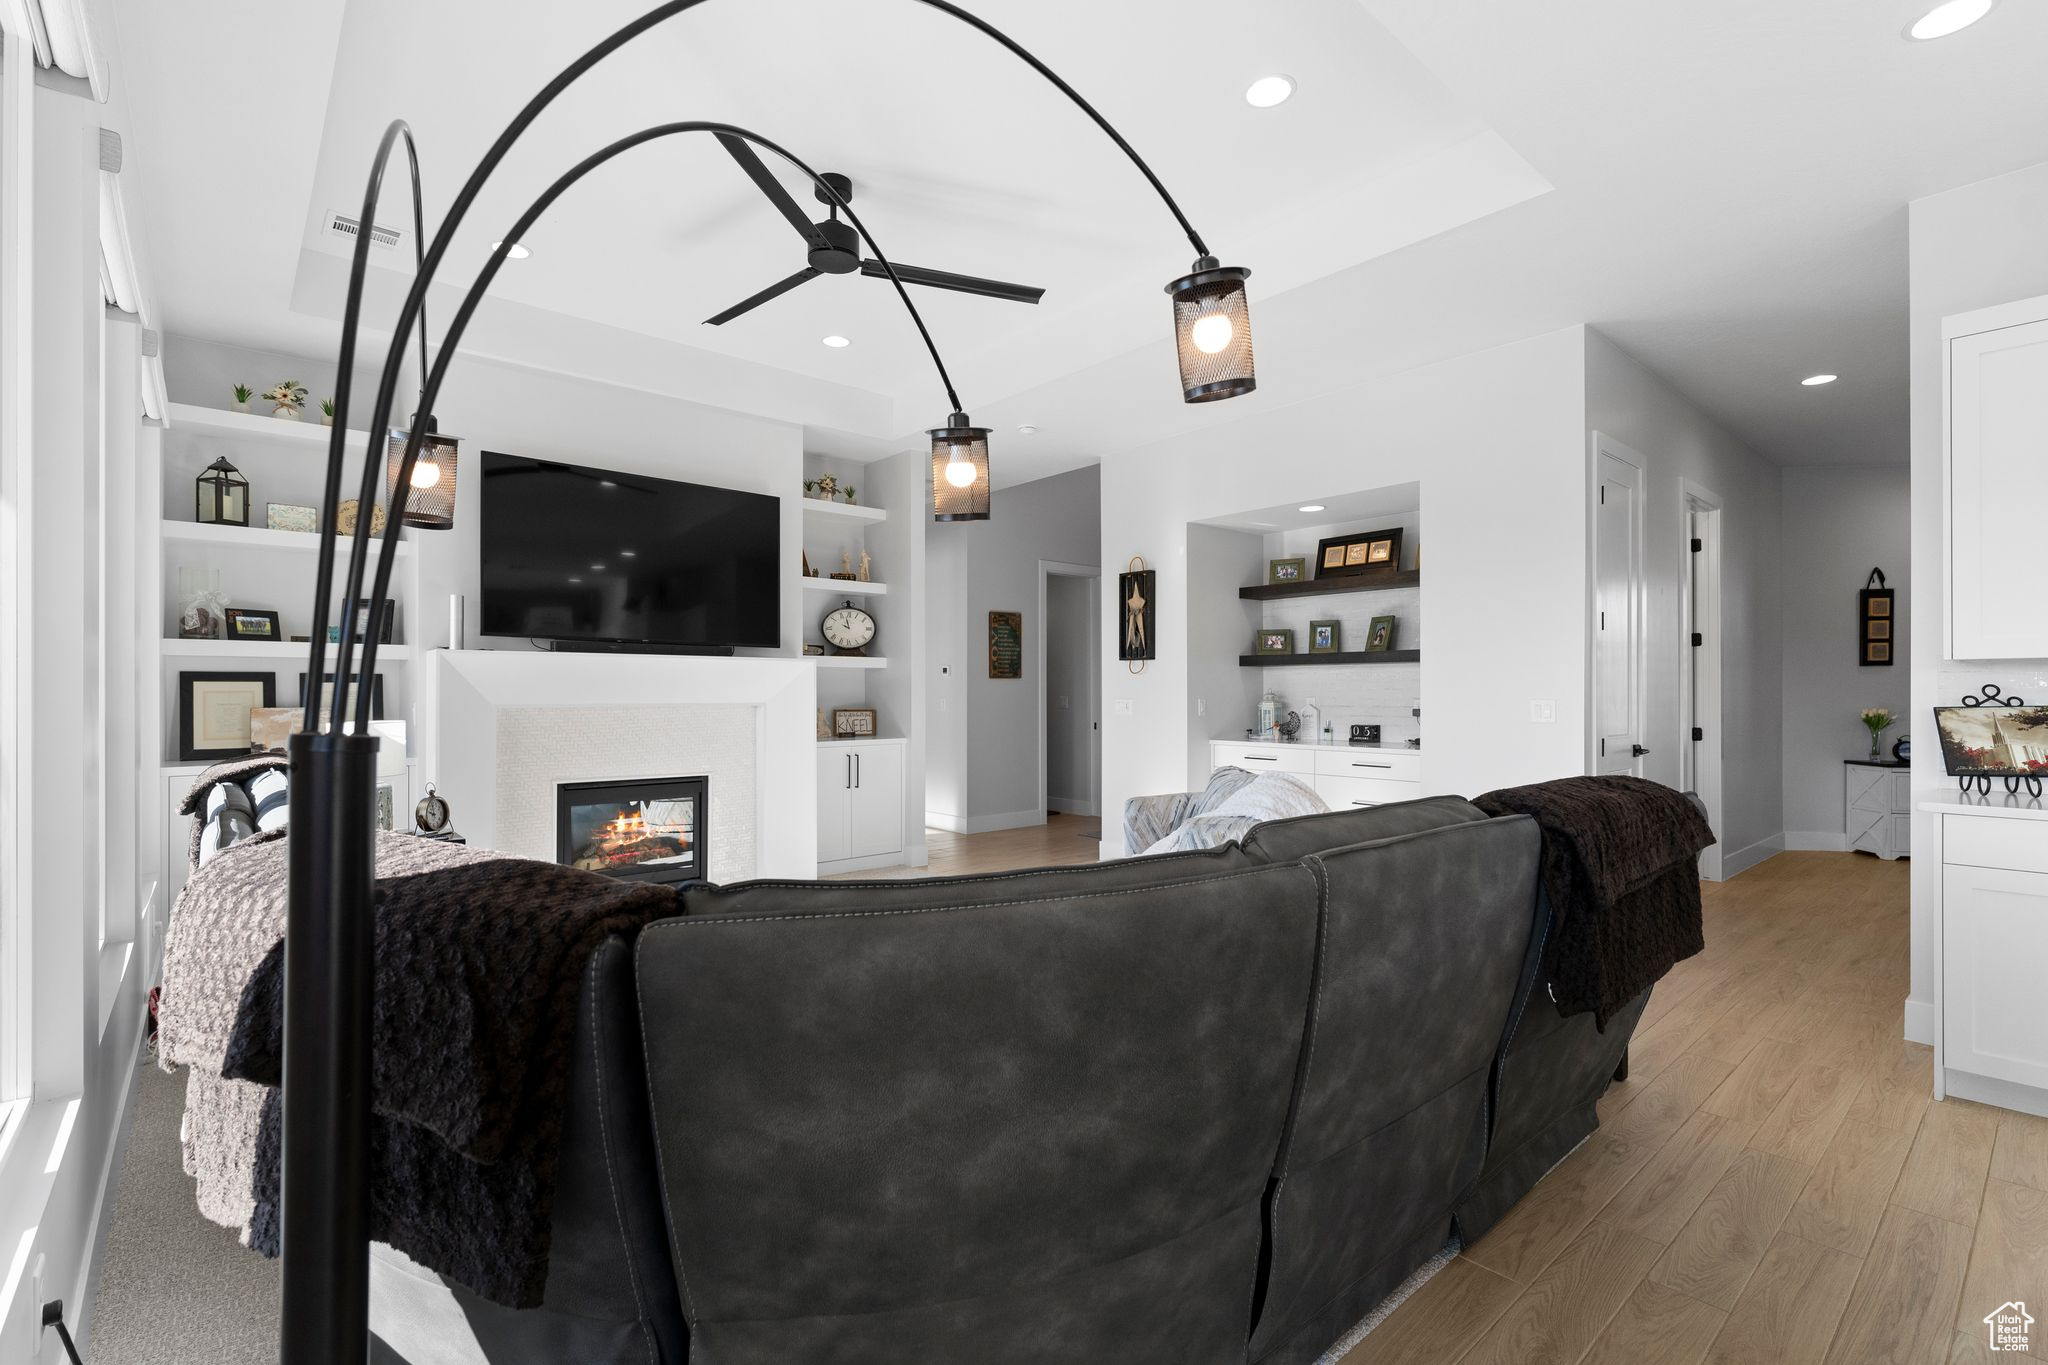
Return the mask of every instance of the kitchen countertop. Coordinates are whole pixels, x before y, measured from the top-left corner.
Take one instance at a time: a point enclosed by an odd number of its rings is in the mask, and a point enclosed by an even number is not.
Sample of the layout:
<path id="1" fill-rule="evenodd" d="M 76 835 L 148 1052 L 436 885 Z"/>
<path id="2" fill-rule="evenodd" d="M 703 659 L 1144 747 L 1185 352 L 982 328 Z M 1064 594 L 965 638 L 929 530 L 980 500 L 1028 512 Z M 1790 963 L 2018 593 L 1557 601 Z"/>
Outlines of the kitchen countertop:
<path id="1" fill-rule="evenodd" d="M 1237 745 L 1253 745 L 1287 749 L 1320 750 L 1341 752 L 1378 751 L 1382 752 L 1420 754 L 1421 748 L 1401 742 L 1387 742 L 1354 744 L 1344 741 L 1334 741 L 1328 744 L 1304 741 L 1292 743 L 1281 741 L 1221 738 L 1210 742 Z"/>
<path id="2" fill-rule="evenodd" d="M 1919 809 L 1946 815 L 1966 815 L 2048 821 L 2048 797 L 2034 798 L 2023 789 L 2017 793 L 2005 793 L 2001 779 L 1993 778 L 1993 792 L 1988 796 L 1952 790 L 1945 795 L 1921 800 L 1918 804 Z"/>

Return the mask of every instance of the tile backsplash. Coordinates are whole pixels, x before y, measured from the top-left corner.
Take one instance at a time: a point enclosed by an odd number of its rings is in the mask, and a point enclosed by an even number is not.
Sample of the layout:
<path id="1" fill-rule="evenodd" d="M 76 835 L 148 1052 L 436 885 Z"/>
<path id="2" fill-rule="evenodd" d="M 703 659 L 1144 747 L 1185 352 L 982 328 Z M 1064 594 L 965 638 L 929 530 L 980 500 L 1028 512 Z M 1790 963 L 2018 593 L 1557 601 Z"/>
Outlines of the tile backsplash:
<path id="1" fill-rule="evenodd" d="M 1352 723 L 1380 723 L 1383 742 L 1398 743 L 1421 736 L 1420 722 L 1410 712 L 1420 704 L 1420 663 L 1269 666 L 1263 669 L 1260 691 L 1276 691 L 1288 709 L 1300 711 L 1311 697 L 1340 742 Z M 1341 649 L 1347 652 L 1362 650 L 1372 617 L 1392 614 L 1397 620 L 1393 649 L 1422 649 L 1419 587 L 1376 592 L 1319 596 L 1263 603 L 1262 626 L 1294 630 L 1297 650 L 1307 652 L 1310 620 L 1339 620 Z M 1246 715 L 1241 728 L 1253 727 L 1256 717 Z"/>

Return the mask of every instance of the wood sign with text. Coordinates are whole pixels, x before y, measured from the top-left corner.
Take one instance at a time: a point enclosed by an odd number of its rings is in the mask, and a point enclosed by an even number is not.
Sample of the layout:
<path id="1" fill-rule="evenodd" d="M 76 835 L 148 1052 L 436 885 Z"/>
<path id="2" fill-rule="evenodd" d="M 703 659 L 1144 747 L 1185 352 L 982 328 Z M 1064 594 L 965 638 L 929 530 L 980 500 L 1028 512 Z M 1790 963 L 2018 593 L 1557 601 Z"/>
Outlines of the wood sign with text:
<path id="1" fill-rule="evenodd" d="M 993 679 L 1022 679 L 1022 615 L 1018 612 L 990 611 L 989 616 L 989 677 Z"/>

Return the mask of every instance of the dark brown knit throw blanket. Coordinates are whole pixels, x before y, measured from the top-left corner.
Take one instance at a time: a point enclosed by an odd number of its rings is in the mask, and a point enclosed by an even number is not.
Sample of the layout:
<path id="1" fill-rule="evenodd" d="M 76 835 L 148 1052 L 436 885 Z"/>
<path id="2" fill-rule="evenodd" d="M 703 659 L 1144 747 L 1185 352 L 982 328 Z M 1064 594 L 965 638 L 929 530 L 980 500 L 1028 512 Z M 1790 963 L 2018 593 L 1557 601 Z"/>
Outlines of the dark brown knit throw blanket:
<path id="1" fill-rule="evenodd" d="M 1696 866 L 1697 854 L 1716 839 L 1689 797 L 1663 785 L 1626 775 L 1568 778 L 1485 793 L 1474 802 L 1489 815 L 1527 814 L 1535 818 L 1542 832 L 1542 885 L 1553 911 L 1551 984 L 1561 1014 L 1594 1013 L 1597 1028 L 1678 962 L 1703 950 L 1702 905 Z"/>
<path id="2" fill-rule="evenodd" d="M 676 911 L 674 888 L 622 881 L 536 861 L 505 857 L 380 881 L 375 923 L 375 1003 L 373 1021 L 372 1236 L 496 1303 L 522 1308 L 539 1306 L 546 1286 L 552 1208 L 578 1000 L 589 956 L 604 939 Z M 282 1081 L 284 943 L 280 940 L 247 981 L 222 1074 L 275 1087 Z M 281 1138 L 279 1094 L 266 1100 L 257 1153 L 251 1245 L 271 1257 L 279 1253 Z"/>

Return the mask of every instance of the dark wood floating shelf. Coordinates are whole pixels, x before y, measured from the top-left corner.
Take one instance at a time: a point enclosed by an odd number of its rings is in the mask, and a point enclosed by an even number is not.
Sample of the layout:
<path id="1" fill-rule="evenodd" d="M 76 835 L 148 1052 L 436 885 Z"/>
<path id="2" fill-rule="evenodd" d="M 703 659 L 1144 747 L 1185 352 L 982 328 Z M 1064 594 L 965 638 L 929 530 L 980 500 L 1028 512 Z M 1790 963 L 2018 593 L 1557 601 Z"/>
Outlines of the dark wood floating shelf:
<path id="1" fill-rule="evenodd" d="M 1390 664 L 1419 662 L 1420 650 L 1389 650 L 1372 652 L 1355 652 L 1240 655 L 1240 665 L 1248 667 L 1355 664 Z"/>
<path id="2" fill-rule="evenodd" d="M 1310 580 L 1296 583 L 1263 584 L 1240 588 L 1239 597 L 1246 600 L 1271 600 L 1324 595 L 1379 591 L 1420 586 L 1419 570 L 1367 575 L 1345 576 Z"/>

